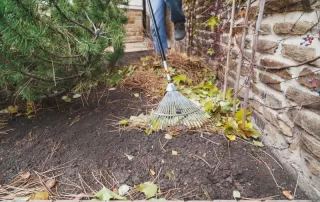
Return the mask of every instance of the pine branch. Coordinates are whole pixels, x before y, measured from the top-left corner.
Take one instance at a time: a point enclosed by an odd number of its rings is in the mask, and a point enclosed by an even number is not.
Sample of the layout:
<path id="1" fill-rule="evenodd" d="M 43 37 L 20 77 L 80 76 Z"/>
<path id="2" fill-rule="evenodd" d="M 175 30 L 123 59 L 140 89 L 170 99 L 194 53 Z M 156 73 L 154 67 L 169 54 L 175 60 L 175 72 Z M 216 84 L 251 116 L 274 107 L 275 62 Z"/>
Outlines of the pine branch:
<path id="1" fill-rule="evenodd" d="M 18 72 L 26 76 L 34 79 L 43 81 L 48 82 L 53 82 L 55 81 L 51 80 L 43 78 L 37 76 L 20 70 L 14 66 L 11 62 L 12 61 L 7 60 L 5 57 L 1 56 L 0 57 L 0 61 L 7 65 L 8 67 L 14 71 Z M 71 76 L 62 78 L 57 78 L 56 81 L 68 80 L 69 79 L 81 77 L 85 74 L 83 73 L 80 74 Z"/>
<path id="2" fill-rule="evenodd" d="M 10 61 L 5 58 L 6 57 L 0 56 L 0 60 L 5 64 L 11 69 L 14 71 L 18 72 L 22 74 L 31 78 L 39 80 L 48 82 L 49 81 L 49 82 L 52 80 L 49 80 L 39 77 L 32 74 L 27 73 L 20 70 L 14 66 L 11 62 L 12 61 Z"/>
<path id="3" fill-rule="evenodd" d="M 70 56 L 66 55 L 59 55 L 46 50 L 41 47 L 37 47 L 44 52 L 45 52 L 55 57 L 62 58 L 77 58 L 83 56 L 82 54 L 74 55 L 68 55 Z"/>
<path id="4" fill-rule="evenodd" d="M 67 20 L 77 25 L 86 30 L 90 33 L 94 35 L 95 35 L 95 32 L 81 24 L 77 22 L 72 19 L 69 18 L 65 15 L 57 4 L 54 4 L 55 7 L 62 16 Z"/>
<path id="5" fill-rule="evenodd" d="M 63 65 L 68 66 L 69 65 L 73 66 L 71 65 L 81 66 L 85 66 L 88 64 L 73 63 L 65 63 L 57 62 L 53 61 L 54 64 Z M 52 63 L 52 61 L 39 56 L 35 56 L 42 60 L 49 63 Z"/>

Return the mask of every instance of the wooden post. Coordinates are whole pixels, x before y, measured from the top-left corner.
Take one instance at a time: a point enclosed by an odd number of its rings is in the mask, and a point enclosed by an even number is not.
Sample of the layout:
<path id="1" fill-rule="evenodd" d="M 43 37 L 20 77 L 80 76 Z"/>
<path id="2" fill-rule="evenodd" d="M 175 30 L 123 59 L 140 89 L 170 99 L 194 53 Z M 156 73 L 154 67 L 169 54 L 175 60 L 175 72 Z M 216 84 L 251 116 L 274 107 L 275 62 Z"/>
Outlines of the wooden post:
<path id="1" fill-rule="evenodd" d="M 247 78 L 245 82 L 246 87 L 245 91 L 244 102 L 244 108 L 242 120 L 242 124 L 243 128 L 245 127 L 246 119 L 246 112 L 248 104 L 248 100 L 250 89 L 250 87 L 252 75 L 254 71 L 255 55 L 257 50 L 257 46 L 259 35 L 260 30 L 263 16 L 265 4 L 266 0 L 260 0 L 260 4 L 259 15 L 256 23 L 256 27 L 254 33 L 252 48 L 252 52 L 250 65 L 249 72 Z"/>
<path id="2" fill-rule="evenodd" d="M 233 115 L 235 115 L 236 111 L 236 106 L 237 96 L 239 92 L 238 92 L 240 88 L 239 89 L 239 84 L 240 78 L 241 68 L 243 64 L 243 56 L 241 53 L 239 56 L 239 61 L 238 59 L 236 78 L 235 89 L 234 93 L 235 92 L 233 103 Z M 243 28 L 240 51 L 243 51 L 245 47 L 245 43 L 247 31 L 248 25 L 248 17 L 251 4 L 251 0 L 247 0 L 246 11 L 244 23 Z"/>
<path id="3" fill-rule="evenodd" d="M 236 0 L 233 0 L 232 7 L 232 11 L 230 22 L 229 39 L 228 43 L 227 56 L 227 63 L 225 71 L 224 80 L 223 98 L 225 101 L 226 97 L 226 93 L 228 80 L 228 75 L 230 63 L 231 44 L 232 38 L 232 34 L 234 23 L 235 10 L 236 4 Z"/>

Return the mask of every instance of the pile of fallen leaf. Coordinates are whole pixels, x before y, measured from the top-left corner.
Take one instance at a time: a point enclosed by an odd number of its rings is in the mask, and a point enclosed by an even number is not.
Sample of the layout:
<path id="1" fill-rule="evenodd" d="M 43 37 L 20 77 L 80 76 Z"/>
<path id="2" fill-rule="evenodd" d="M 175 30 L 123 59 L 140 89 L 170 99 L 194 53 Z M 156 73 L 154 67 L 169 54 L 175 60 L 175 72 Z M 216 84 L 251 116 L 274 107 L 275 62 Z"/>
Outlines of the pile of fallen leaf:
<path id="1" fill-rule="evenodd" d="M 135 62 L 129 66 L 125 67 L 121 70 L 122 77 L 122 81 L 120 82 L 120 86 L 129 89 L 138 88 L 143 90 L 147 96 L 151 98 L 150 101 L 154 100 L 159 101 L 165 93 L 165 90 L 167 86 L 167 81 L 163 70 L 161 58 L 158 56 L 146 56 L 148 57 L 141 58 L 140 62 Z M 189 78 L 188 82 L 193 85 L 197 85 L 207 77 L 210 76 L 214 76 L 211 70 L 204 64 L 200 58 L 194 57 L 188 57 L 187 55 L 174 51 L 167 55 L 167 62 L 169 66 L 170 71 L 170 75 L 173 77 L 180 75 L 184 76 Z"/>
<path id="2" fill-rule="evenodd" d="M 261 147 L 264 145 L 259 140 L 260 134 L 255 130 L 251 122 L 251 114 L 248 110 L 246 123 L 242 123 L 243 110 L 239 108 L 240 101 L 236 99 L 237 107 L 236 113 L 233 116 L 233 102 L 234 96 L 233 89 L 228 89 L 226 93 L 225 100 L 221 90 L 217 86 L 217 82 L 216 77 L 211 70 L 202 62 L 200 58 L 193 57 L 189 57 L 184 54 L 173 52 L 168 55 L 167 60 L 170 70 L 170 74 L 174 83 L 182 94 L 198 105 L 202 107 L 213 126 L 210 127 L 211 132 L 223 131 L 229 140 L 234 141 L 237 136 L 248 140 L 252 140 L 254 145 Z M 140 63 L 136 63 L 123 69 L 122 73 L 124 78 L 120 83 L 122 87 L 131 88 L 138 88 L 145 92 L 147 96 L 152 98 L 153 100 L 160 101 L 165 93 L 167 82 L 162 67 L 160 58 L 148 56 L 141 59 Z M 145 129 L 147 135 L 157 130 L 156 125 L 149 126 L 148 123 L 149 114 L 141 115 L 137 117 L 131 117 L 127 120 L 120 120 L 119 124 L 130 129 L 136 127 Z"/>

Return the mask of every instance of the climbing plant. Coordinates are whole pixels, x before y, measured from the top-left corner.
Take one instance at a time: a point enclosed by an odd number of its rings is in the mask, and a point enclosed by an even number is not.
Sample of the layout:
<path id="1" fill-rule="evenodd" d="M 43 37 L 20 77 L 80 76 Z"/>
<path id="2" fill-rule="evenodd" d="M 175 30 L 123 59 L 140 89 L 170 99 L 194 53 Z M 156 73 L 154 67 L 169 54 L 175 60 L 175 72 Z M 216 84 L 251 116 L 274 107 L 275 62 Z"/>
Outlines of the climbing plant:
<path id="1" fill-rule="evenodd" d="M 96 79 L 102 75 L 107 76 L 107 70 L 111 69 L 124 50 L 124 40 L 125 32 L 123 24 L 127 21 L 125 9 L 119 9 L 120 5 L 126 5 L 128 0 L 8 0 L 0 0 L 0 88 L 6 88 L 11 91 L 18 97 L 24 100 L 35 101 L 42 97 L 58 95 L 71 89 L 75 89 L 80 91 L 86 88 L 90 85 L 90 81 Z"/>

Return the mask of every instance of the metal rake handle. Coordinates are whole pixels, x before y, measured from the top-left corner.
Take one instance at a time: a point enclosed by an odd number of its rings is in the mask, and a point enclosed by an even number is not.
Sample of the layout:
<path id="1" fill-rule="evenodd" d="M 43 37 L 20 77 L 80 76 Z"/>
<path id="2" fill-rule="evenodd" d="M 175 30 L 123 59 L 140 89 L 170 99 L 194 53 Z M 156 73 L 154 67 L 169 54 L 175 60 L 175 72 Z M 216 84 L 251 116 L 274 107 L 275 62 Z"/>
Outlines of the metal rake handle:
<path id="1" fill-rule="evenodd" d="M 169 72 L 169 70 L 167 64 L 166 59 L 163 48 L 161 41 L 160 36 L 157 25 L 154 15 L 153 8 L 152 8 L 150 0 L 148 0 L 149 8 L 151 16 L 152 22 L 156 32 L 156 36 L 159 48 L 160 48 L 160 52 L 162 59 L 163 66 L 165 70 L 166 76 L 169 82 L 171 82 L 171 78 L 168 72 Z"/>

